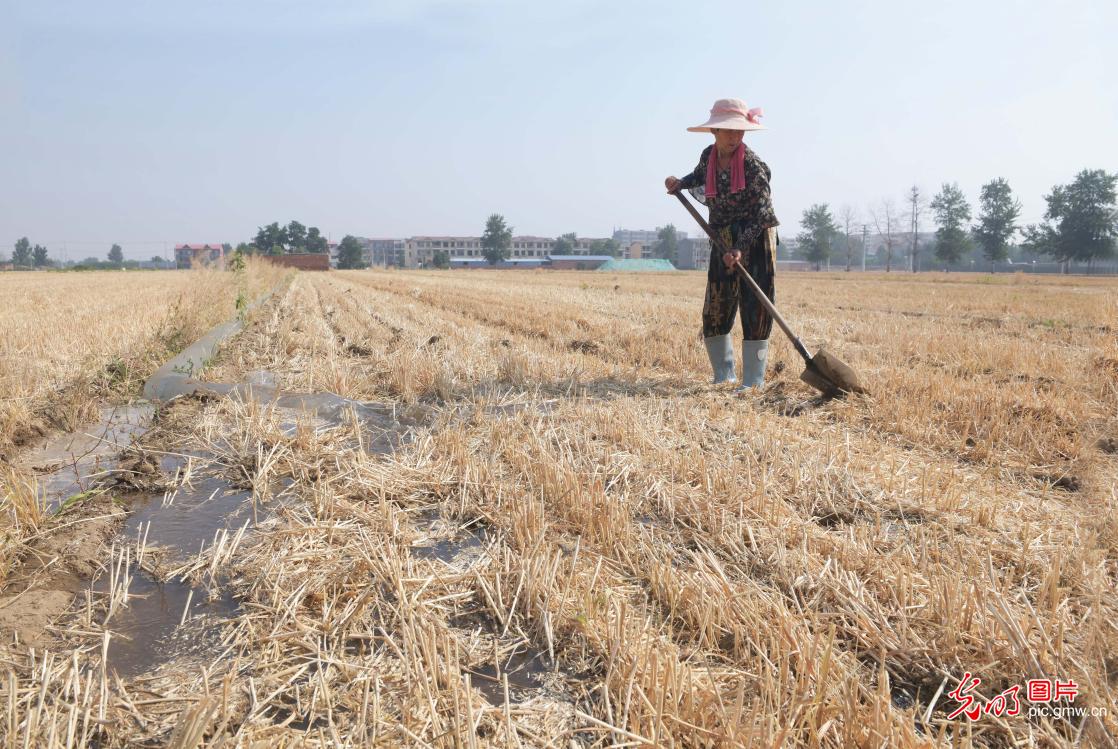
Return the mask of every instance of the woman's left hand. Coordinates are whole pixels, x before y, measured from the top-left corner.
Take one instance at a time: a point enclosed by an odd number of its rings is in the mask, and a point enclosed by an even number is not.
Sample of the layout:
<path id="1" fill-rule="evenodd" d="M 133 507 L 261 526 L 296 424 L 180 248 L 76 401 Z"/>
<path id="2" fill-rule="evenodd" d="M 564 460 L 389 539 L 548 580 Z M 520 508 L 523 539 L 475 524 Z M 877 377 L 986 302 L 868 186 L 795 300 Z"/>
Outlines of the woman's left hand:
<path id="1" fill-rule="evenodd" d="M 723 254 L 723 260 L 728 270 L 733 270 L 735 264 L 741 261 L 742 254 L 740 250 L 733 250 Z"/>

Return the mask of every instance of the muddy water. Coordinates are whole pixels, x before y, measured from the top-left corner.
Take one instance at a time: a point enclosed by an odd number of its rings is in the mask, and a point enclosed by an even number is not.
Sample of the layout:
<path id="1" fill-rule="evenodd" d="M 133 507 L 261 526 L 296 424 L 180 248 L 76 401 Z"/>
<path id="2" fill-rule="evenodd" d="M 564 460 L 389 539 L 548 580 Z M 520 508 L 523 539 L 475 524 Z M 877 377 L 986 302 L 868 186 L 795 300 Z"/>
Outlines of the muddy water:
<path id="1" fill-rule="evenodd" d="M 123 676 L 142 674 L 175 657 L 203 652 L 217 643 L 220 622 L 239 613 L 239 605 L 220 579 L 213 590 L 178 579 L 159 580 L 133 563 L 130 571 L 129 604 L 115 612 L 106 626 L 112 633 L 108 653 L 108 667 Z M 225 528 L 231 535 L 247 524 L 251 527 L 254 515 L 251 492 L 232 488 L 221 476 L 195 476 L 190 483 L 165 494 L 145 494 L 131 497 L 131 511 L 120 533 L 123 541 L 139 544 L 142 538 L 150 556 L 160 556 L 159 568 L 170 569 L 183 563 L 194 553 L 213 545 L 216 534 Z M 164 459 L 161 467 L 171 474 L 186 462 L 176 456 Z M 91 585 L 94 593 L 107 593 L 107 575 L 103 575 Z"/>
<path id="2" fill-rule="evenodd" d="M 227 481 L 219 477 L 193 478 L 190 488 L 180 487 L 169 495 L 141 495 L 132 501 L 130 514 L 121 534 L 125 539 L 135 540 L 146 533 L 147 544 L 178 550 L 190 554 L 197 552 L 204 542 L 207 546 L 213 541 L 216 532 L 224 528 L 235 530 L 253 518 L 252 492 L 231 488 Z"/>
<path id="3" fill-rule="evenodd" d="M 490 539 L 486 529 L 480 526 L 461 527 L 457 524 L 440 516 L 436 515 L 426 517 L 429 522 L 426 532 L 427 538 L 416 543 L 411 548 L 411 555 L 418 559 L 435 560 L 457 567 L 469 566 L 469 563 L 481 556 Z"/>
<path id="4" fill-rule="evenodd" d="M 510 703 L 522 703 L 538 697 L 548 697 L 565 701 L 571 700 L 569 684 L 572 680 L 570 676 L 559 669 L 545 650 L 526 647 L 500 658 L 498 663 L 488 663 L 469 670 L 472 685 L 480 691 L 489 703 L 495 706 L 503 705 L 505 701 L 503 677 L 508 677 Z"/>
<path id="5" fill-rule="evenodd" d="M 367 452 L 385 454 L 397 448 L 413 428 L 429 423 L 431 409 L 420 405 L 400 406 L 394 404 L 352 400 L 332 393 L 306 393 L 286 392 L 275 387 L 275 376 L 265 372 L 250 373 L 249 382 L 237 384 L 211 383 L 197 383 L 190 392 L 197 390 L 214 393 L 244 402 L 252 402 L 274 408 L 289 415 L 284 428 L 294 429 L 297 416 L 310 416 L 323 425 L 338 426 L 356 421 L 366 433 L 362 446 Z"/>
<path id="6" fill-rule="evenodd" d="M 127 606 L 117 611 L 106 625 L 111 634 L 107 663 L 110 670 L 122 676 L 135 676 L 149 671 L 172 658 L 212 652 L 219 639 L 220 622 L 239 614 L 239 605 L 228 589 L 220 588 L 213 597 L 205 588 L 174 580 L 159 582 L 145 572 L 133 569 Z M 105 593 L 107 586 L 106 578 L 102 577 L 91 587 L 95 593 Z"/>
<path id="7" fill-rule="evenodd" d="M 166 493 L 131 493 L 114 496 L 129 503 L 129 515 L 119 534 L 120 542 L 135 547 L 142 538 L 162 572 L 179 567 L 204 547 L 212 547 L 217 533 L 226 529 L 230 538 L 239 530 L 272 517 L 272 508 L 286 501 L 290 480 L 274 488 L 270 503 L 253 505 L 253 492 L 232 486 L 212 455 L 195 451 L 164 455 L 159 461 L 159 473 L 168 484 L 175 484 L 190 462 L 189 481 Z M 111 633 L 107 666 L 124 677 L 146 673 L 179 656 L 207 653 L 212 656 L 223 621 L 240 613 L 239 605 L 219 575 L 212 589 L 188 581 L 165 578 L 165 572 L 154 575 L 132 563 L 127 606 L 118 607 L 105 626 Z M 56 512 L 69 498 L 109 482 L 123 452 L 148 431 L 155 408 L 146 402 L 128 406 L 103 409 L 101 421 L 77 432 L 53 439 L 25 456 L 25 461 L 38 476 L 38 486 L 44 505 Z M 299 427 L 326 428 L 356 421 L 362 428 L 362 447 L 369 453 L 389 453 L 407 439 L 410 428 L 424 417 L 383 404 L 355 402 L 332 394 L 296 394 L 277 391 L 275 376 L 259 371 L 241 385 L 212 387 L 235 399 L 255 402 L 275 408 L 282 432 L 293 434 Z M 104 573 L 88 585 L 93 602 L 107 598 L 110 577 Z"/>
<path id="8" fill-rule="evenodd" d="M 121 452 L 147 431 L 154 409 L 148 402 L 103 408 L 100 420 L 76 432 L 55 437 L 27 453 L 22 460 L 37 476 L 38 490 L 42 504 L 53 513 L 70 497 L 88 490 L 99 480 L 105 479 L 116 466 Z"/>
<path id="9" fill-rule="evenodd" d="M 497 662 L 488 662 L 467 670 L 471 677 L 471 682 L 493 706 L 501 706 L 506 701 L 503 680 L 507 676 L 509 688 L 508 700 L 512 703 L 523 703 L 538 697 L 572 701 L 569 685 L 574 679 L 558 667 L 545 649 L 537 649 L 525 643 L 511 653 L 500 656 Z M 410 553 L 416 559 L 436 561 L 459 570 L 467 569 L 485 554 L 494 537 L 483 524 L 462 525 L 436 512 L 418 518 L 426 523 L 425 536 L 411 546 Z M 496 629 L 490 629 L 491 634 L 496 634 Z M 483 628 L 494 626 L 491 622 Z"/>
<path id="10" fill-rule="evenodd" d="M 242 609 L 226 585 L 227 581 L 219 572 L 213 588 L 174 578 L 161 580 L 132 564 L 128 606 L 115 613 L 107 626 L 113 633 L 108 652 L 108 666 L 125 677 L 144 673 L 173 658 L 214 651 L 222 622 L 238 615 Z M 289 501 L 290 478 L 275 482 L 268 503 L 254 502 L 253 491 L 232 487 L 222 475 L 203 475 L 211 469 L 204 464 L 211 456 L 195 453 L 191 457 L 203 462 L 203 467 L 196 469 L 190 483 L 165 494 L 144 494 L 132 498 L 131 511 L 120 533 L 122 540 L 139 544 L 142 539 L 149 553 L 160 557 L 159 567 L 166 570 L 178 567 L 204 548 L 213 548 L 219 533 L 225 531 L 231 541 L 243 527 L 247 536 L 255 525 L 275 517 L 275 508 Z M 161 465 L 171 475 L 186 464 L 183 456 L 168 456 Z M 103 575 L 93 585 L 94 592 L 107 593 L 107 576 Z"/>

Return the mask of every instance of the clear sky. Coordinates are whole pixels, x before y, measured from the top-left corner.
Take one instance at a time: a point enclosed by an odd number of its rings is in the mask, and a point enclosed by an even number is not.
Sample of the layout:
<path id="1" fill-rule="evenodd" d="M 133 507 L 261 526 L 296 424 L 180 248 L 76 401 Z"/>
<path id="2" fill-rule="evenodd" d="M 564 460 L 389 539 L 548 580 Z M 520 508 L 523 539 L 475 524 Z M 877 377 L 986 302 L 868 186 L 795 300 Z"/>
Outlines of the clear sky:
<path id="1" fill-rule="evenodd" d="M 23 235 L 73 259 L 103 254 L 118 241 L 128 257 L 146 258 L 177 242 L 235 242 L 250 238 L 260 224 L 296 219 L 338 239 L 346 233 L 377 237 L 481 233 L 486 215 L 498 211 L 522 234 L 608 236 L 614 228 L 652 228 L 669 222 L 694 233 L 689 217 L 662 190 L 663 177 L 690 171 L 710 137 L 684 131 L 705 119 L 714 98 L 736 96 L 764 109 L 768 131 L 748 135 L 748 142 L 772 167 L 774 199 L 785 233 L 796 233 L 801 212 L 811 203 L 850 204 L 868 219 L 868 207 L 890 197 L 899 205 L 913 183 L 930 195 L 945 181 L 957 181 L 973 204 L 984 181 L 1005 176 L 1022 201 L 1025 222 L 1041 218 L 1046 191 L 1084 168 L 1118 169 L 1118 1 L 1021 2 L 876 0 L 863 2 L 413 2 L 285 1 L 100 2 L 0 0 L 0 255 Z"/>

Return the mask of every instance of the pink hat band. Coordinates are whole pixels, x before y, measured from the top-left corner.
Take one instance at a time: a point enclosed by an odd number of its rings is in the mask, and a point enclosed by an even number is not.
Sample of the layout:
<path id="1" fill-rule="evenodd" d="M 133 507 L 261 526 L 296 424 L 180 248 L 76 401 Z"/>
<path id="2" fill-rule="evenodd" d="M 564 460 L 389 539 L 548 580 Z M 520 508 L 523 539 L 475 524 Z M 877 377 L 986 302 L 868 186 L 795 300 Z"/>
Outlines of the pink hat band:
<path id="1" fill-rule="evenodd" d="M 746 110 L 735 107 L 719 107 L 711 110 L 711 115 L 735 115 L 744 117 L 751 122 L 759 124 L 757 119 L 764 116 L 762 108 L 757 107 Z"/>

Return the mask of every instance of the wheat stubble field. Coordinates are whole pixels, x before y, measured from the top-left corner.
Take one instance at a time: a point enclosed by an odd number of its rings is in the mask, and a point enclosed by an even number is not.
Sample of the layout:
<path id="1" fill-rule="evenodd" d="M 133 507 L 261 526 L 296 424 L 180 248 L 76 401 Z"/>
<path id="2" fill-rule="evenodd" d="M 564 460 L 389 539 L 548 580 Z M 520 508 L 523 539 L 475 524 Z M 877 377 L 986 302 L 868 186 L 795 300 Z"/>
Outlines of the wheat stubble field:
<path id="1" fill-rule="evenodd" d="M 49 630 L 33 655 L 9 649 L 0 683 L 0 733 L 11 745 L 294 746 L 1107 746 L 1118 732 L 1118 517 L 1118 335 L 1118 285 L 1114 281 L 1033 277 L 785 275 L 778 280 L 778 304 L 811 349 L 824 344 L 859 371 L 871 395 L 825 402 L 797 380 L 801 366 L 790 344 L 775 331 L 766 388 L 742 397 L 707 384 L 708 366 L 699 337 L 702 276 L 536 272 L 359 272 L 299 275 L 282 287 L 204 373 L 210 382 L 259 382 L 263 372 L 285 393 L 324 393 L 379 405 L 377 420 L 351 409 L 326 419 L 232 398 L 194 395 L 163 406 L 134 449 L 141 455 L 186 457 L 187 470 L 146 469 L 165 498 L 210 478 L 240 489 L 253 509 L 207 543 L 164 565 L 145 538 L 121 538 L 103 557 L 110 582 Z M 131 566 L 230 602 L 228 615 L 208 626 L 212 647 L 161 651 L 143 671 L 123 676 L 102 665 L 121 608 L 120 579 Z M 1075 680 L 1085 717 L 1029 716 L 1023 685 L 1042 679 Z M 1021 713 L 947 717 L 960 704 L 948 696 L 967 671 L 981 678 L 979 702 L 1020 684 Z"/>

